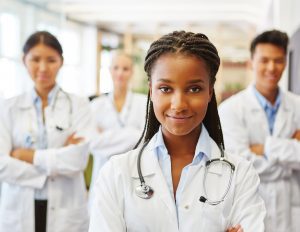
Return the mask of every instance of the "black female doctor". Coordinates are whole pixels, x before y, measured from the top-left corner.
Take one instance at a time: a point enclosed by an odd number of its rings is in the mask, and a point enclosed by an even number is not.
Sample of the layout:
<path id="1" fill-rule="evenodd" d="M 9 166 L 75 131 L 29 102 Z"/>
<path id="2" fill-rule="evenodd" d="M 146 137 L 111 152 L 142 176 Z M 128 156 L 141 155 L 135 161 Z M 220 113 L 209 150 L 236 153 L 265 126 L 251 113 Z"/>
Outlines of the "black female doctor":
<path id="1" fill-rule="evenodd" d="M 237 157 L 224 153 L 223 139 L 217 109 L 213 86 L 220 62 L 217 50 L 205 35 L 182 31 L 168 34 L 153 42 L 145 58 L 145 70 L 148 74 L 150 91 L 148 101 L 147 117 L 143 139 L 143 145 L 132 151 L 125 154 L 113 157 L 100 171 L 95 187 L 95 199 L 92 205 L 91 219 L 89 231 L 94 232 L 125 231 L 129 232 L 138 231 L 172 232 L 181 231 L 207 231 L 211 232 L 232 231 L 263 232 L 265 211 L 264 204 L 257 192 L 259 179 L 250 163 Z"/>

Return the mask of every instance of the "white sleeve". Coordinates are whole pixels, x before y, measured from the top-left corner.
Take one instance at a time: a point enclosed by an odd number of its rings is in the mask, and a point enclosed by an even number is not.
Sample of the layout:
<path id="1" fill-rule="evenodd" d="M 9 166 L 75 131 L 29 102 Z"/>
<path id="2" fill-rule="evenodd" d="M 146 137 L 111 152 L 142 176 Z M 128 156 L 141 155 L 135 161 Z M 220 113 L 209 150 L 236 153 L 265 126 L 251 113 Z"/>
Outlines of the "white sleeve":
<path id="1" fill-rule="evenodd" d="M 248 138 L 247 129 L 246 129 L 242 119 L 238 116 L 237 110 L 233 110 L 231 105 L 222 103 L 219 108 L 219 113 L 223 132 L 226 151 L 233 154 L 238 154 L 244 156 L 248 160 L 253 163 L 254 167 L 258 173 L 262 181 L 272 181 L 291 176 L 292 170 L 281 165 L 277 162 L 273 160 L 269 160 L 264 157 L 258 156 L 254 153 L 252 153 L 249 147 L 250 143 Z"/>
<path id="2" fill-rule="evenodd" d="M 72 124 L 74 128 L 73 131 L 76 132 L 76 135 L 84 138 L 84 141 L 79 143 L 75 145 L 69 145 L 65 147 L 57 148 L 51 148 L 43 150 L 36 150 L 34 158 L 34 165 L 46 171 L 48 176 L 63 175 L 72 175 L 76 173 L 80 172 L 84 170 L 87 164 L 89 153 L 89 145 L 93 131 L 93 123 L 89 106 L 87 101 L 83 101 L 83 99 L 74 99 L 78 101 L 73 109 L 73 119 Z"/>
<path id="3" fill-rule="evenodd" d="M 117 191 L 121 189 L 123 184 L 119 183 L 121 178 L 116 178 L 116 171 L 113 166 L 112 162 L 108 162 L 101 170 L 97 179 L 93 192 L 94 196 L 92 204 L 90 222 L 89 228 L 89 232 L 110 232 L 114 231 L 119 232 L 126 232 L 126 224 L 123 215 L 123 195 L 122 191 Z"/>
<path id="4" fill-rule="evenodd" d="M 269 159 L 279 163 L 284 167 L 293 169 L 300 170 L 300 143 L 297 139 L 279 138 L 269 136 L 266 141 L 265 146 L 265 151 L 268 158 Z"/>
<path id="5" fill-rule="evenodd" d="M 230 216 L 231 227 L 232 226 L 239 224 L 241 225 L 244 231 L 251 232 L 264 232 L 264 219 L 266 215 L 266 211 L 264 202 L 260 196 L 258 192 L 259 184 L 260 184 L 259 177 L 250 163 L 245 161 L 241 161 L 236 169 L 235 177 L 237 178 L 234 195 L 235 197 Z"/>
<path id="6" fill-rule="evenodd" d="M 136 128 L 127 126 L 128 127 L 120 128 L 113 128 L 97 134 L 91 143 L 91 151 L 94 156 L 102 156 L 102 158 L 107 160 L 112 156 L 118 154 L 120 154 L 132 149 L 136 144 L 142 133 L 142 131 Z"/>
<path id="7" fill-rule="evenodd" d="M 46 174 L 41 170 L 31 164 L 21 161 L 11 157 L 10 153 L 12 149 L 12 143 L 10 126 L 10 117 L 8 111 L 2 107 L 0 115 L 0 182 L 6 182 L 10 184 L 13 184 L 26 187 L 42 188 L 46 180 Z"/>

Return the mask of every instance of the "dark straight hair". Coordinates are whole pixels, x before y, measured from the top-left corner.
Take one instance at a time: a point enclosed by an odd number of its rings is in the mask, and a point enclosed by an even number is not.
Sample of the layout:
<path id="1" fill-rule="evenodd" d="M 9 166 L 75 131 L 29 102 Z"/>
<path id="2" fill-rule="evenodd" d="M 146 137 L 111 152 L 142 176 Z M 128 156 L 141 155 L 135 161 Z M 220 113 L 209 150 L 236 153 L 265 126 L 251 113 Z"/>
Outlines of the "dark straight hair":
<path id="1" fill-rule="evenodd" d="M 58 53 L 63 59 L 63 51 L 62 47 L 60 43 L 56 37 L 50 33 L 46 31 L 38 31 L 29 36 L 29 37 L 26 41 L 23 47 L 23 54 L 25 55 L 35 46 L 39 44 L 43 44 L 50 47 L 58 52 Z"/>

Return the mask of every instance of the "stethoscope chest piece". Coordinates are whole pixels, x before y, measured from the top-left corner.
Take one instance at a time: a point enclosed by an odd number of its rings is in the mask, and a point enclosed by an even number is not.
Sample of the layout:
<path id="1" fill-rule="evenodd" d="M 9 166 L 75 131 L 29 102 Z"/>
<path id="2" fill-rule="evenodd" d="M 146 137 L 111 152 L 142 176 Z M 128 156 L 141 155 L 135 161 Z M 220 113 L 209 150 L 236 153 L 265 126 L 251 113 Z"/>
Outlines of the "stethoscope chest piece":
<path id="1" fill-rule="evenodd" d="M 153 196 L 154 192 L 154 191 L 149 185 L 141 184 L 143 185 L 138 185 L 135 190 L 137 196 L 143 199 L 149 199 Z"/>

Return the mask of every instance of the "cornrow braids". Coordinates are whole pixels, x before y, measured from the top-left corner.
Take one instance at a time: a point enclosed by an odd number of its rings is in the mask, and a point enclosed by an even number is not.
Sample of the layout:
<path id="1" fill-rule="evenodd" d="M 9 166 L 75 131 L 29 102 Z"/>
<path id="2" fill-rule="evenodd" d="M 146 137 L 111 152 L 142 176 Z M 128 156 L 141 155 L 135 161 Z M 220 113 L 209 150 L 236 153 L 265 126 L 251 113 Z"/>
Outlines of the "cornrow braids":
<path id="1" fill-rule="evenodd" d="M 172 53 L 177 54 L 181 54 L 189 56 L 194 56 L 204 61 L 207 67 L 209 73 L 211 86 L 213 87 L 220 64 L 220 59 L 216 48 L 209 40 L 206 35 L 199 33 L 196 34 L 191 32 L 179 31 L 175 31 L 166 35 L 165 35 L 152 43 L 145 58 L 144 70 L 147 74 L 149 82 L 151 79 L 151 75 L 152 69 L 161 55 Z M 219 117 L 217 109 L 217 105 L 214 91 L 209 105 L 203 123 L 207 129 L 209 134 L 212 138 L 220 147 L 224 149 L 223 136 Z M 148 92 L 147 112 L 144 130 L 137 146 L 141 143 L 142 139 L 145 142 L 149 141 L 158 130 L 160 125 L 154 113 L 153 105 L 150 99 L 150 95 Z"/>

